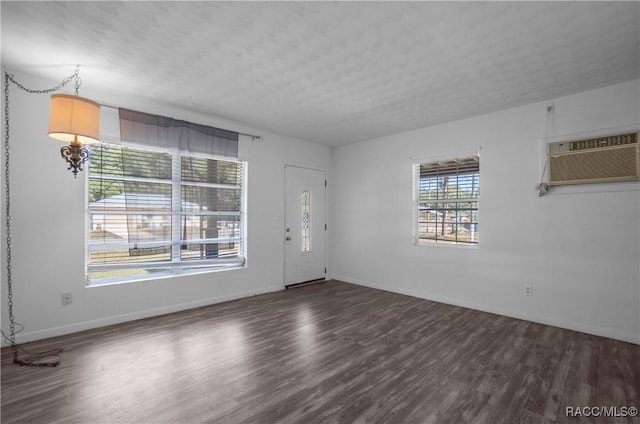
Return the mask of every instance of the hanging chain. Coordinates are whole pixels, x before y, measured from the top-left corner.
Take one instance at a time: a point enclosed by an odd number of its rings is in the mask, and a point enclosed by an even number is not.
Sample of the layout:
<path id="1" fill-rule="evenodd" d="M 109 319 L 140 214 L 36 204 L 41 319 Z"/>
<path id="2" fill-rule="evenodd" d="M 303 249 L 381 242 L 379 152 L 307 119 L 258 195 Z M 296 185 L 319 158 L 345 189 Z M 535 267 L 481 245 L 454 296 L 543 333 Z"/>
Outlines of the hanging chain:
<path id="1" fill-rule="evenodd" d="M 11 344 L 13 356 L 13 362 L 25 366 L 57 366 L 60 361 L 52 362 L 35 362 L 28 360 L 21 360 L 18 356 L 18 346 L 15 341 L 15 320 L 13 310 L 13 295 L 11 243 L 11 216 L 10 212 L 11 208 L 10 199 L 10 136 L 9 113 L 9 81 L 13 83 L 20 89 L 29 93 L 44 94 L 58 90 L 75 78 L 75 94 L 78 95 L 78 89 L 81 84 L 79 76 L 79 68 L 76 67 L 75 73 L 66 78 L 57 86 L 49 89 L 41 90 L 34 90 L 25 87 L 14 79 L 13 75 L 5 72 L 4 90 L 5 110 L 5 133 L 4 137 L 5 171 L 5 225 L 6 247 L 7 288 L 8 300 L 8 310 L 10 326 L 10 331 L 9 340 Z"/>
<path id="2" fill-rule="evenodd" d="M 75 96 L 78 96 L 79 88 L 82 83 L 82 82 L 79 76 L 79 70 L 77 67 L 74 75 L 75 79 Z"/>
<path id="3" fill-rule="evenodd" d="M 7 87 L 9 80 L 22 90 L 29 93 L 42 94 L 46 94 L 60 89 L 69 83 L 70 81 L 75 79 L 75 95 L 78 96 L 78 90 L 81 84 L 81 80 L 79 76 L 79 69 L 80 68 L 76 67 L 75 73 L 67 77 L 58 85 L 52 88 L 40 90 L 36 90 L 27 88 L 23 85 L 15 80 L 13 74 L 9 74 L 5 72 L 5 77 L 8 81 L 6 83 Z M 8 87 L 7 90 L 8 93 Z"/>
<path id="4" fill-rule="evenodd" d="M 4 142 L 5 164 L 5 222 L 6 248 L 6 261 L 8 289 L 8 309 L 10 324 L 10 337 L 11 347 L 15 346 L 15 322 L 13 312 L 12 274 L 11 265 L 11 237 L 10 214 L 10 181 L 9 183 L 10 171 L 9 167 L 10 161 L 9 136 L 10 131 L 9 122 L 9 85 L 10 75 L 5 72 L 5 81 L 4 85 L 5 99 L 5 138 Z M 13 348 L 13 357 L 14 363 L 18 358 L 17 349 Z"/>

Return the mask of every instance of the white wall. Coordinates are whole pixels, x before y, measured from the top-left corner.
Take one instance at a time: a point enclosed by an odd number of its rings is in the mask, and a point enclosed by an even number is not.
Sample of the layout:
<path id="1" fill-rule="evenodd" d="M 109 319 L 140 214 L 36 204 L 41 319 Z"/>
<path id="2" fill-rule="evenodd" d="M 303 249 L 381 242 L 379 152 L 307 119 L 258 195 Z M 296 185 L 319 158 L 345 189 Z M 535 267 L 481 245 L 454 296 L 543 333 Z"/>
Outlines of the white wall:
<path id="1" fill-rule="evenodd" d="M 249 160 L 248 203 L 248 267 L 243 269 L 100 287 L 85 287 L 84 281 L 86 184 L 84 171 L 75 180 L 58 151 L 63 144 L 47 137 L 49 95 L 29 94 L 10 84 L 10 111 L 11 146 L 10 160 L 13 295 L 16 320 L 25 325 L 25 331 L 17 336 L 18 343 L 128 320 L 150 316 L 260 293 L 283 289 L 283 243 L 284 165 L 289 164 L 330 170 L 332 152 L 329 147 L 292 139 L 174 108 L 141 102 L 114 103 L 111 93 L 101 93 L 82 88 L 80 94 L 102 103 L 130 108 L 229 129 L 264 135 L 264 140 L 245 145 Z M 7 297 L 3 199 L 2 236 L 2 330 L 8 334 Z M 44 81 L 16 74 L 16 79 L 27 87 L 40 89 L 55 86 L 59 81 Z M 73 292 L 73 303 L 64 307 L 59 296 L 64 292 Z M 4 196 L 4 155 L 2 171 Z"/>
<path id="2" fill-rule="evenodd" d="M 640 343 L 640 203 L 638 182 L 555 188 L 549 195 L 539 198 L 534 188 L 541 175 L 547 101 L 337 148 L 334 152 L 334 185 L 331 206 L 333 240 L 330 249 L 333 277 L 345 281 L 615 338 Z M 445 246 L 415 246 L 412 241 L 413 219 L 411 158 L 454 156 L 481 148 L 480 246 L 476 249 Z M 618 130 L 639 130 L 640 85 L 638 80 L 555 99 L 555 113 L 550 116 L 549 135 L 552 140 L 614 132 Z M 523 296 L 524 284 L 533 285 L 533 296 Z"/>
<path id="3" fill-rule="evenodd" d="M 332 276 L 346 281 L 640 343 L 640 203 L 638 183 L 595 185 L 559 188 L 541 199 L 533 188 L 541 173 L 541 151 L 545 130 L 545 102 L 332 149 L 165 106 L 130 100 L 118 104 L 108 94 L 83 89 L 80 94 L 104 103 L 266 136 L 264 140 L 246 146 L 249 152 L 248 252 L 249 266 L 245 269 L 93 288 L 84 287 L 85 173 L 75 180 L 58 154 L 62 144 L 46 137 L 49 95 L 27 94 L 11 84 L 11 115 L 12 265 L 16 319 L 27 328 L 16 340 L 22 342 L 283 288 L 283 165 L 290 164 L 329 170 L 329 269 Z M 412 185 L 411 158 L 425 158 L 471 151 L 481 146 L 481 246 L 477 249 L 412 245 Z M 556 113 L 550 119 L 550 139 L 638 128 L 640 83 L 635 81 L 554 100 Z M 8 331 L 4 231 L 2 235 L 2 330 Z M 58 81 L 40 81 L 16 74 L 16 79 L 31 88 L 53 87 Z M 74 303 L 62 307 L 59 294 L 64 292 L 73 292 Z M 522 296 L 523 284 L 533 285 L 533 297 Z"/>

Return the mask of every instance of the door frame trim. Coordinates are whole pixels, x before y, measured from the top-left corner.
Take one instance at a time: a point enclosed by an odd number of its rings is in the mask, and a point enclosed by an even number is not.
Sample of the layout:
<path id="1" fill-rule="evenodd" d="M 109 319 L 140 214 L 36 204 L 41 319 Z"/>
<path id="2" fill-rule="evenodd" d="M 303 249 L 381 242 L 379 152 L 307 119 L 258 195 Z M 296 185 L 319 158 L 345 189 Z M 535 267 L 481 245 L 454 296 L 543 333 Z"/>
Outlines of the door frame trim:
<path id="1" fill-rule="evenodd" d="M 282 186 L 283 190 L 282 217 L 282 223 L 281 234 L 284 234 L 286 230 L 286 215 L 287 195 L 286 191 L 287 187 L 286 182 L 286 168 L 296 168 L 314 171 L 318 171 L 324 173 L 326 183 L 324 193 L 325 200 L 324 202 L 325 228 L 326 226 L 325 235 L 324 258 L 325 268 L 326 270 L 324 279 L 313 280 L 309 282 L 296 283 L 287 285 L 286 282 L 286 244 L 283 236 L 282 239 L 282 250 L 283 254 L 282 269 L 282 287 L 285 289 L 301 284 L 306 284 L 317 281 L 325 281 L 329 280 L 328 247 L 329 232 L 328 227 L 328 169 L 317 168 L 306 166 L 286 164 L 286 162 L 282 169 Z"/>

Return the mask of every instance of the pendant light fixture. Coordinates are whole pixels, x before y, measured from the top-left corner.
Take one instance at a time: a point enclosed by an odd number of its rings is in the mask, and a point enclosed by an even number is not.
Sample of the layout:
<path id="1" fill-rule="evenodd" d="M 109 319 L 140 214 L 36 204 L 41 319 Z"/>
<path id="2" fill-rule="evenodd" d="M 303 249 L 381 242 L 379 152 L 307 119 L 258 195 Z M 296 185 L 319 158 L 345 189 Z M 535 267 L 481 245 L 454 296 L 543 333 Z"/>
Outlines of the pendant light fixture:
<path id="1" fill-rule="evenodd" d="M 93 101 L 78 96 L 78 90 L 81 83 L 78 68 L 75 74 L 76 83 L 75 88 L 75 95 L 55 94 L 51 95 L 48 133 L 50 137 L 70 144 L 61 148 L 61 156 L 69 165 L 68 169 L 72 171 L 75 178 L 82 169 L 83 164 L 90 158 L 90 154 L 85 145 L 100 143 L 100 105 Z"/>
<path id="2" fill-rule="evenodd" d="M 5 211 L 6 259 L 6 273 L 8 306 L 7 313 L 9 320 L 9 334 L 5 336 L 2 332 L 5 341 L 10 344 L 14 363 L 22 366 L 37 367 L 55 367 L 60 365 L 62 349 L 58 348 L 40 352 L 34 352 L 28 351 L 16 342 L 16 334 L 20 329 L 16 330 L 16 326 L 23 328 L 23 325 L 16 322 L 14 314 L 14 304 L 15 298 L 13 290 L 11 228 L 11 183 L 10 172 L 11 168 L 10 139 L 10 83 L 15 84 L 19 89 L 32 94 L 46 94 L 59 90 L 75 78 L 76 85 L 76 96 L 52 96 L 52 115 L 50 119 L 49 134 L 55 134 L 55 138 L 71 142 L 70 146 L 65 146 L 62 150 L 70 149 L 75 150 L 80 157 L 78 161 L 67 159 L 75 176 L 88 157 L 88 151 L 84 154 L 82 144 L 99 141 L 99 105 L 89 100 L 78 98 L 77 94 L 80 83 L 79 76 L 79 71 L 77 67 L 75 73 L 65 79 L 55 87 L 43 90 L 29 89 L 14 79 L 13 75 L 5 71 L 4 86 L 4 112 L 5 116 L 4 125 L 4 177 Z M 91 124 L 82 124 L 83 120 L 78 120 L 83 115 Z M 64 97 L 70 97 L 73 102 L 64 99 Z"/>
<path id="3" fill-rule="evenodd" d="M 55 139 L 70 143 L 61 149 L 62 156 L 69 164 L 69 168 L 76 177 L 82 166 L 89 158 L 89 152 L 83 145 L 100 142 L 100 106 L 92 101 L 78 96 L 78 90 L 81 83 L 79 76 L 79 67 L 76 67 L 75 73 L 65 78 L 61 83 L 54 87 L 42 90 L 31 89 L 26 87 L 14 79 L 13 75 L 5 71 L 4 86 L 5 113 L 4 152 L 5 229 L 6 239 L 6 273 L 8 304 L 9 332 L 7 336 L 2 335 L 12 348 L 13 362 L 22 366 L 39 367 L 54 367 L 60 364 L 62 349 L 54 349 L 42 352 L 29 352 L 16 343 L 16 326 L 23 327 L 14 318 L 14 301 L 11 253 L 11 225 L 10 130 L 10 102 L 9 87 L 11 82 L 25 92 L 33 94 L 46 94 L 59 90 L 75 79 L 75 95 L 53 94 L 51 98 L 48 135 Z"/>

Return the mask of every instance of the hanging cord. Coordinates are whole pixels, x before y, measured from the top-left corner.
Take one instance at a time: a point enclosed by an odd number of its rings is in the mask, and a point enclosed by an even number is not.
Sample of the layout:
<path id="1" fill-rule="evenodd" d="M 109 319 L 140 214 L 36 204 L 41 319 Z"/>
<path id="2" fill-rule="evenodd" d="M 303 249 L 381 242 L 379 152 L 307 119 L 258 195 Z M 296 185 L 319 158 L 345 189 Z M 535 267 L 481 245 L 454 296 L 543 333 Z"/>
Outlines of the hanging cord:
<path id="1" fill-rule="evenodd" d="M 548 183 L 544 182 L 545 177 L 548 163 L 548 158 L 545 158 L 545 162 L 544 164 L 540 181 L 535 187 L 538 192 L 538 196 L 541 197 L 548 193 L 549 189 Z M 550 115 L 553 109 L 553 106 L 547 106 L 547 110 L 545 127 L 545 149 L 547 148 L 548 140 L 548 134 Z"/>
<path id="2" fill-rule="evenodd" d="M 13 310 L 13 295 L 11 243 L 10 184 L 10 136 L 9 113 L 9 82 L 13 83 L 20 89 L 29 93 L 44 94 L 56 91 L 75 79 L 75 91 L 77 96 L 81 81 L 79 77 L 79 68 L 76 67 L 75 73 L 66 78 L 57 86 L 49 89 L 35 90 L 27 88 L 15 80 L 12 74 L 5 72 L 4 90 L 5 98 L 5 133 L 4 142 L 5 164 L 5 219 L 6 253 L 8 308 L 10 327 L 10 333 L 8 337 L 2 332 L 5 341 L 12 346 L 13 362 L 22 366 L 41 367 L 54 367 L 60 364 L 60 358 L 61 348 L 40 352 L 29 352 L 15 342 L 16 330 L 16 325 L 20 326 L 20 330 L 25 329 L 23 325 L 15 322 Z M 30 356 L 24 359 L 20 358 L 19 351 Z"/>

